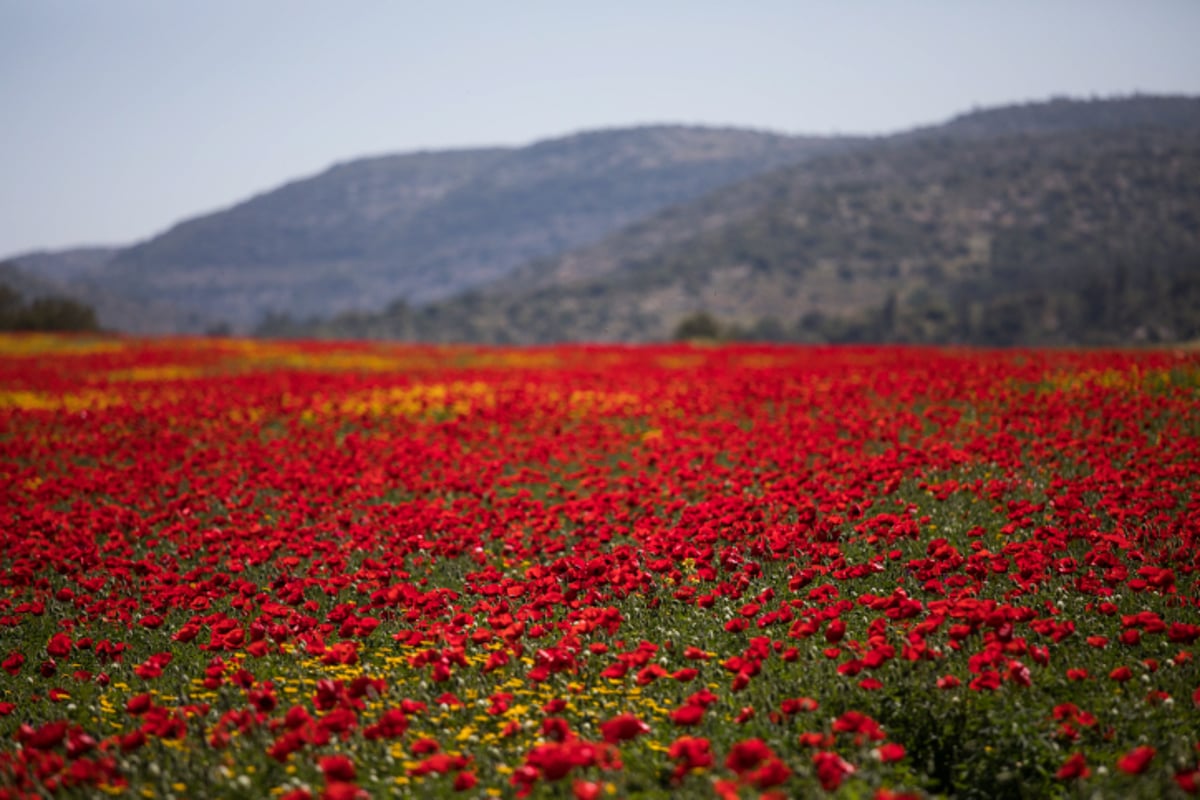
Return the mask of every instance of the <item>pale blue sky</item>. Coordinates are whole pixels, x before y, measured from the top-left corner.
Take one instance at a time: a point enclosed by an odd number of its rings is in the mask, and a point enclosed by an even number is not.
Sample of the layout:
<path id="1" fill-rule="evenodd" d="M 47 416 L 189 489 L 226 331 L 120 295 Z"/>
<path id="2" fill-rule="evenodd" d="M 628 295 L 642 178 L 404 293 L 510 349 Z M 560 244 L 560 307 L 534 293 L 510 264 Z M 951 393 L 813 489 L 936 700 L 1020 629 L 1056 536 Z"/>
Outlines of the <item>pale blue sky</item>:
<path id="1" fill-rule="evenodd" d="M 590 128 L 664 122 L 736 125 L 796 133 L 879 133 L 940 121 L 971 108 L 1060 95 L 1087 96 L 1142 92 L 1200 94 L 1200 0 L 1008 0 L 676 2 L 583 2 L 335 0 L 0 0 L 0 254 L 88 243 L 127 243 L 153 235 L 184 217 L 221 208 L 278 184 L 360 155 L 469 145 L 518 144 Z"/>

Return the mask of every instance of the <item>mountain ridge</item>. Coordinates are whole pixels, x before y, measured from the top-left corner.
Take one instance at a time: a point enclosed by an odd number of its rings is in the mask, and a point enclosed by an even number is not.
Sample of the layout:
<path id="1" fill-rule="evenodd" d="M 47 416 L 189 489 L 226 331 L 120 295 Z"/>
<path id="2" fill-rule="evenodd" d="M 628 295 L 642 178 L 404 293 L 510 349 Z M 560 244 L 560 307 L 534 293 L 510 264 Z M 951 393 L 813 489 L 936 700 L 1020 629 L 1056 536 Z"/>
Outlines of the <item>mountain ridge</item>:
<path id="1" fill-rule="evenodd" d="M 667 125 L 591 129 L 518 146 L 424 150 L 347 159 L 212 212 L 182 220 L 153 238 L 111 251 L 23 254 L 10 260 L 20 269 L 63 285 L 70 297 L 103 299 L 102 325 L 140 332 L 198 332 L 223 325 L 235 331 L 288 329 L 346 335 L 454 336 L 446 326 L 476 304 L 507 303 L 585 288 L 594 305 L 613 288 L 600 285 L 610 278 L 629 282 L 628 265 L 654 263 L 641 280 L 668 263 L 682 276 L 704 259 L 703 242 L 722 249 L 739 225 L 765 243 L 763 209 L 792 196 L 795 181 L 821 192 L 821 180 L 832 181 L 839 193 L 856 180 L 865 187 L 902 179 L 887 171 L 895 153 L 911 162 L 915 153 L 977 142 L 979 153 L 957 165 L 969 176 L 987 161 L 987 148 L 1023 137 L 1030 145 L 1085 133 L 1081 147 L 1092 147 L 1098 135 L 1119 136 L 1142 130 L 1200 132 L 1200 97 L 1135 95 L 1101 100 L 1059 99 L 967 111 L 941 122 L 882 137 L 795 136 L 745 128 Z M 705 309 L 693 297 L 691 310 L 718 310 L 733 329 L 776 316 L 708 303 Z M 744 264 L 725 264 L 716 273 L 725 293 L 745 293 Z M 682 301 L 660 298 L 645 311 L 678 316 Z M 835 227 L 829 234 L 850 254 L 858 245 Z M 662 337 L 665 323 L 660 320 L 636 335 Z M 788 221 L 775 219 L 776 234 L 795 236 Z M 487 336 L 473 320 L 457 334 Z M 398 327 L 382 320 L 399 309 L 406 321 Z M 441 327 L 411 320 L 441 316 Z M 901 302 L 914 288 L 896 286 Z"/>
<path id="2" fill-rule="evenodd" d="M 220 211 L 185 220 L 156 237 L 120 251 L 104 268 L 104 282 L 131 296 L 199 310 L 218 309 L 235 328 L 246 329 L 270 310 L 284 309 L 302 313 L 331 313 L 341 309 L 379 307 L 397 295 L 419 302 L 438 299 L 504 276 L 525 261 L 553 254 L 596 239 L 644 215 L 742 177 L 800 159 L 823 146 L 824 140 L 714 128 L 662 126 L 589 132 L 514 148 L 466 149 L 379 156 L 334 165 L 317 175 L 293 181 Z"/>
<path id="3" fill-rule="evenodd" d="M 1113 343 L 1138 338 L 1163 340 L 1200 336 L 1190 305 L 1200 306 L 1200 189 L 1190 177 L 1200 173 L 1200 102 L 1189 100 L 1163 125 L 1114 118 L 1106 125 L 1062 125 L 991 137 L 934 135 L 893 137 L 759 176 L 639 222 L 591 246 L 525 267 L 504 283 L 425 309 L 396 305 L 385 315 L 353 315 L 306 328 L 323 335 L 518 342 L 663 339 L 688 313 L 713 312 L 737 335 L 792 341 L 856 340 L 945 341 L 991 344 Z M 1022 302 L 1042 317 L 1026 320 Z M 1092 296 L 1079 301 L 1070 295 L 1076 290 Z"/>

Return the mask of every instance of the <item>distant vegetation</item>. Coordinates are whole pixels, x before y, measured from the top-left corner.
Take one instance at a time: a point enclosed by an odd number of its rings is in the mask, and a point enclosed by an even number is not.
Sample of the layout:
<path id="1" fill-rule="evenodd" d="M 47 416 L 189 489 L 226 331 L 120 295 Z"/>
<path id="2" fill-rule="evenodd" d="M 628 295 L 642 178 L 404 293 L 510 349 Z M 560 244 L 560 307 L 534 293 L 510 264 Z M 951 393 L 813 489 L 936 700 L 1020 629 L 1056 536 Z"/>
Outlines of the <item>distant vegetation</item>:
<path id="1" fill-rule="evenodd" d="M 685 317 L 677 323 L 672 337 L 677 341 L 712 340 L 729 339 L 732 331 L 725 329 L 717 319 L 706 311 L 699 311 Z"/>
<path id="2" fill-rule="evenodd" d="M 58 297 L 38 297 L 27 302 L 15 288 L 0 282 L 0 331 L 43 331 L 78 332 L 99 330 L 94 310 L 85 304 L 68 298 Z"/>

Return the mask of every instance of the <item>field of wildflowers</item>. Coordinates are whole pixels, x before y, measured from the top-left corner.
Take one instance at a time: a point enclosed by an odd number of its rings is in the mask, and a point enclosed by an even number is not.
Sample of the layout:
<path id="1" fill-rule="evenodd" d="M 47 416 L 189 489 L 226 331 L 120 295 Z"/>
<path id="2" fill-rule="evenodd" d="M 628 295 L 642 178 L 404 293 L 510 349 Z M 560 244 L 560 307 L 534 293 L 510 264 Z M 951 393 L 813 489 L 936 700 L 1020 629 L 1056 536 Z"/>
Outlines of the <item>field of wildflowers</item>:
<path id="1" fill-rule="evenodd" d="M 500 349 L 24 336 L 0 338 L 0 798 L 125 796 L 137 798 L 575 797 L 1158 797 L 1194 795 L 1200 782 L 1200 353 L 694 347 Z"/>

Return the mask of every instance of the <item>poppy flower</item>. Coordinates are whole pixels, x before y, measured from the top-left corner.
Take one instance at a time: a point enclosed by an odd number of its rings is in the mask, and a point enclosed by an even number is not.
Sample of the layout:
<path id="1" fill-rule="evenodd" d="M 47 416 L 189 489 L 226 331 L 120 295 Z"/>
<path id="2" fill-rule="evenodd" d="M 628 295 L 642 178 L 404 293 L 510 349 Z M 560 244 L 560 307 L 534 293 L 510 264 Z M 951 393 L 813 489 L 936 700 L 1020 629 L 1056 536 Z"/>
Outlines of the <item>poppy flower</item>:
<path id="1" fill-rule="evenodd" d="M 1131 679 L 1133 676 L 1132 670 L 1126 666 L 1121 666 L 1112 670 L 1109 675 L 1109 678 L 1115 681 L 1121 682 L 1125 682 Z"/>
<path id="2" fill-rule="evenodd" d="M 143 693 L 130 697 L 127 701 L 125 707 L 126 711 L 133 715 L 140 715 L 146 713 L 153 705 L 153 701 L 150 693 Z"/>
<path id="3" fill-rule="evenodd" d="M 577 800 L 598 800 L 602 795 L 602 788 L 600 784 L 594 781 L 576 780 L 573 784 L 572 789 L 573 797 Z"/>
<path id="4" fill-rule="evenodd" d="M 1195 794 L 1200 792 L 1200 769 L 1191 768 L 1178 771 L 1174 776 L 1174 780 L 1181 790 L 1190 794 Z"/>
<path id="5" fill-rule="evenodd" d="M 1076 752 L 1069 756 L 1055 773 L 1056 780 L 1069 780 L 1086 778 L 1090 776 L 1091 772 L 1082 753 Z"/>
<path id="6" fill-rule="evenodd" d="M 774 757 L 773 751 L 760 739 L 755 738 L 736 742 L 728 753 L 725 763 L 727 768 L 741 775 L 753 769 L 766 759 Z"/>
<path id="7" fill-rule="evenodd" d="M 559 742 L 552 742 L 535 746 L 529 753 L 526 758 L 527 765 L 536 767 L 544 779 L 550 781 L 557 781 L 566 777 L 575 766 L 571 748 Z"/>
<path id="8" fill-rule="evenodd" d="M 810 731 L 801 733 L 798 738 L 798 742 L 801 747 L 812 748 L 828 748 L 833 746 L 836 740 L 831 734 L 824 734 Z"/>
<path id="9" fill-rule="evenodd" d="M 817 777 L 823 788 L 827 791 L 835 791 L 846 777 L 854 773 L 856 768 L 836 753 L 829 751 L 819 751 L 813 755 L 812 759 Z"/>
<path id="10" fill-rule="evenodd" d="M 322 791 L 321 796 L 322 800 L 369 800 L 369 793 L 354 783 L 341 781 L 329 781 Z"/>
<path id="11" fill-rule="evenodd" d="M 1141 774 L 1146 771 L 1157 752 L 1155 748 L 1150 746 L 1139 746 L 1121 756 L 1117 761 L 1117 766 L 1121 771 L 1133 775 Z"/>
<path id="12" fill-rule="evenodd" d="M 49 655 L 55 658 L 62 658 L 69 655 L 72 649 L 72 642 L 71 637 L 64 633 L 60 632 L 54 634 L 46 645 L 46 650 Z"/>
<path id="13" fill-rule="evenodd" d="M 328 781 L 352 782 L 355 778 L 356 772 L 354 763 L 347 757 L 343 755 L 322 756 L 318 761 L 318 765 Z"/>
<path id="14" fill-rule="evenodd" d="M 31 729 L 26 735 L 18 737 L 26 746 L 38 750 L 48 750 L 54 748 L 66 738 L 69 726 L 66 721 L 60 720 L 44 724 L 35 729 Z"/>
<path id="15" fill-rule="evenodd" d="M 690 704 L 686 704 L 671 712 L 670 717 L 672 722 L 677 725 L 688 726 L 697 724 L 702 720 L 704 713 L 704 707 Z"/>
<path id="16" fill-rule="evenodd" d="M 542 725 L 542 735 L 547 739 L 558 742 L 563 742 L 572 739 L 574 736 L 567 721 L 561 718 L 555 717 L 550 717 L 543 720 Z"/>
<path id="17" fill-rule="evenodd" d="M 747 782 L 759 789 L 765 789 L 782 784 L 792 775 L 791 770 L 778 758 L 772 757 L 765 760 L 763 764 L 745 777 Z"/>
<path id="18" fill-rule="evenodd" d="M 408 718 L 400 708 L 390 708 L 383 713 L 377 722 L 367 726 L 363 730 L 364 737 L 368 739 L 378 739 L 383 738 L 390 739 L 402 736 L 409 726 Z"/>
<path id="19" fill-rule="evenodd" d="M 650 728 L 646 723 L 629 713 L 625 713 L 599 724 L 605 742 L 615 744 L 633 739 L 642 734 L 650 732 Z"/>
<path id="20" fill-rule="evenodd" d="M 851 710 L 844 713 L 835 720 L 832 727 L 834 732 L 843 733 L 853 733 L 859 736 L 878 741 L 885 738 L 885 734 L 879 723 L 864 713 L 855 710 Z"/>
<path id="21" fill-rule="evenodd" d="M 668 747 L 668 756 L 677 763 L 672 777 L 677 781 L 692 770 L 704 769 L 713 765 L 714 759 L 709 740 L 704 738 L 685 736 L 680 736 Z"/>
<path id="22" fill-rule="evenodd" d="M 788 716 L 803 712 L 811 712 L 819 709 L 819 704 L 815 699 L 808 697 L 786 698 L 781 705 L 781 711 Z"/>

